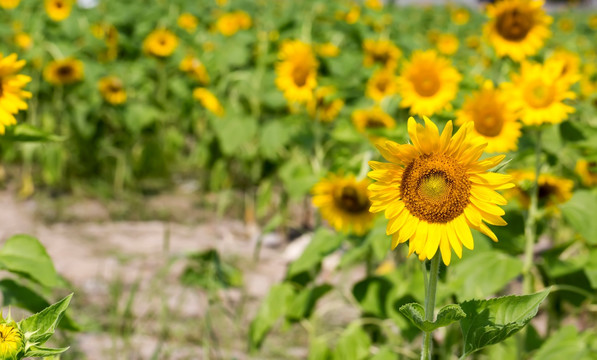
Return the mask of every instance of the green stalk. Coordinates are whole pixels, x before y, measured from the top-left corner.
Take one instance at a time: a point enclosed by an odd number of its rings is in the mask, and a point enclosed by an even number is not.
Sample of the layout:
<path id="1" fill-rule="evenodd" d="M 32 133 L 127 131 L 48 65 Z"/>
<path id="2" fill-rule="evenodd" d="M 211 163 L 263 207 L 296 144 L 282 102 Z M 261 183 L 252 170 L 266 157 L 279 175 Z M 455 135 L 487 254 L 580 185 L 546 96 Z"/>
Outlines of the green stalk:
<path id="1" fill-rule="evenodd" d="M 436 294 L 437 285 L 441 255 L 438 252 L 431 261 L 431 267 L 429 273 L 429 280 L 425 290 L 425 320 L 430 321 L 434 321 L 434 313 Z M 431 360 L 432 356 L 432 332 L 425 332 L 424 335 L 422 349 L 421 360 Z"/>
<path id="2" fill-rule="evenodd" d="M 536 239 L 536 222 L 538 203 L 539 188 L 538 183 L 538 178 L 540 173 L 541 161 L 541 130 L 537 128 L 536 132 L 535 155 L 535 176 L 530 195 L 530 203 L 525 224 L 525 238 L 526 238 L 523 269 L 523 289 L 525 294 L 530 294 L 533 290 L 533 279 L 531 271 L 533 263 L 534 246 Z"/>

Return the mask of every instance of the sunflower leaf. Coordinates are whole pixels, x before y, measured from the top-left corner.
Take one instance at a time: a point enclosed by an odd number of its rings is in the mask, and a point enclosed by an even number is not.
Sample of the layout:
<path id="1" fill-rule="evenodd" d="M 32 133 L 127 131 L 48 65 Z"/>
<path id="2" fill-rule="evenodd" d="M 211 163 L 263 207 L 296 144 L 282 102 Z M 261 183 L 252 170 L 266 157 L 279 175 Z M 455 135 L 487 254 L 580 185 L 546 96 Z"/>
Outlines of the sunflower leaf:
<path id="1" fill-rule="evenodd" d="M 508 296 L 486 300 L 472 300 L 459 304 L 466 315 L 466 317 L 460 320 L 461 327 L 464 339 L 464 357 L 487 346 L 501 342 L 521 329 L 536 315 L 539 306 L 549 293 L 551 289 L 546 289 L 535 294 L 520 296 Z"/>
<path id="2" fill-rule="evenodd" d="M 431 332 L 441 327 L 447 326 L 466 317 L 466 315 L 458 304 L 454 304 L 446 305 L 440 309 L 436 321 L 432 321 L 424 320 L 425 312 L 424 307 L 417 303 L 409 303 L 399 308 L 400 312 L 404 315 L 417 327 L 424 332 Z"/>

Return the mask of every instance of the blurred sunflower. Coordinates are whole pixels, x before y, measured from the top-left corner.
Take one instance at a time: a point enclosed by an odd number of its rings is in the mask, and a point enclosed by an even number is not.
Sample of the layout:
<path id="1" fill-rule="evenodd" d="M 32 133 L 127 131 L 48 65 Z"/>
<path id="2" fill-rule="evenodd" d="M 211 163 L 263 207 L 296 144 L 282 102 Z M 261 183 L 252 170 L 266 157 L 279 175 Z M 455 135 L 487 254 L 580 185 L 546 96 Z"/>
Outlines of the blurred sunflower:
<path id="1" fill-rule="evenodd" d="M 468 9 L 464 8 L 458 8 L 451 11 L 451 20 L 454 24 L 459 25 L 464 25 L 468 23 L 470 18 L 470 13 Z"/>
<path id="2" fill-rule="evenodd" d="M 557 205 L 561 204 L 569 200 L 572 196 L 572 191 L 574 186 L 574 182 L 568 179 L 549 174 L 540 174 L 538 180 L 538 197 L 539 205 L 546 208 L 550 212 L 557 211 Z M 518 200 L 522 207 L 528 208 L 530 204 L 530 193 L 535 177 L 534 171 L 528 170 L 512 170 L 507 173 L 512 176 L 517 186 L 508 190 L 504 195 L 508 198 L 514 198 Z"/>
<path id="3" fill-rule="evenodd" d="M 313 98 L 307 102 L 307 110 L 310 116 L 313 118 L 323 122 L 331 122 L 336 118 L 344 105 L 344 100 L 335 97 L 336 91 L 334 87 L 328 86 L 324 86 L 316 89 Z"/>
<path id="4" fill-rule="evenodd" d="M 54 21 L 59 22 L 64 20 L 69 17 L 71 12 L 73 3 L 72 0 L 44 0 L 45 9 L 48 16 Z"/>
<path id="5" fill-rule="evenodd" d="M 66 58 L 66 59 L 51 61 L 45 68 L 43 74 L 45 80 L 54 85 L 61 85 L 72 84 L 82 80 L 84 75 L 83 68 L 83 63 L 79 60 L 72 58 Z"/>
<path id="6" fill-rule="evenodd" d="M 574 108 L 562 102 L 566 99 L 575 99 L 575 94 L 569 90 L 570 84 L 569 79 L 561 77 L 565 63 L 558 61 L 548 61 L 544 65 L 524 61 L 521 66 L 520 74 L 512 74 L 510 83 L 502 83 L 500 88 L 508 94 L 509 100 L 522 122 L 527 125 L 539 125 L 545 123 L 559 123 L 567 119 L 569 114 L 575 112 Z"/>
<path id="7" fill-rule="evenodd" d="M 356 5 L 352 5 L 348 11 L 337 11 L 335 14 L 335 18 L 338 20 L 346 22 L 348 24 L 354 24 L 359 20 L 361 13 L 361 9 L 358 5 L 354 4 Z"/>
<path id="8" fill-rule="evenodd" d="M 107 48 L 105 52 L 100 53 L 99 57 L 101 61 L 111 61 L 117 58 L 118 52 L 118 43 L 119 35 L 117 30 L 115 26 L 111 24 L 103 23 L 99 23 L 93 24 L 90 27 L 91 32 L 94 37 L 105 42 Z"/>
<path id="9" fill-rule="evenodd" d="M 469 35 L 471 36 L 466 37 L 465 42 L 467 47 L 468 47 L 472 49 L 476 49 L 480 47 L 481 41 L 480 37 L 476 35 Z"/>
<path id="10" fill-rule="evenodd" d="M 574 29 L 574 22 L 572 19 L 564 17 L 564 18 L 559 19 L 557 22 L 557 26 L 561 32 L 565 33 L 569 33 L 573 31 Z"/>
<path id="11" fill-rule="evenodd" d="M 31 81 L 31 77 L 17 73 L 25 66 L 25 60 L 18 60 L 16 53 L 5 57 L 0 53 L 0 134 L 5 134 L 5 127 L 16 124 L 16 119 L 14 115 L 21 110 L 26 110 L 29 105 L 22 99 L 31 98 L 32 94 L 30 92 L 23 90 L 24 86 Z"/>
<path id="12" fill-rule="evenodd" d="M 192 55 L 186 55 L 180 63 L 179 65 L 179 69 L 188 74 L 192 78 L 196 80 L 205 85 L 209 83 L 210 79 L 206 69 L 203 63 L 197 58 Z"/>
<path id="13" fill-rule="evenodd" d="M 597 161 L 594 160 L 590 161 L 586 159 L 580 159 L 576 161 L 575 171 L 580 177 L 584 185 L 589 187 L 597 185 Z"/>
<path id="14" fill-rule="evenodd" d="M 581 61 L 579 56 L 575 53 L 565 50 L 561 49 L 554 51 L 548 59 L 548 61 L 559 61 L 563 63 L 561 72 L 560 77 L 572 84 L 579 80 L 580 76 L 579 74 Z"/>
<path id="15" fill-rule="evenodd" d="M 333 227 L 338 231 L 347 233 L 352 232 L 358 235 L 364 235 L 372 226 L 375 215 L 369 212 L 370 204 L 367 187 L 370 182 L 368 179 L 358 180 L 353 176 L 341 177 L 333 174 L 321 180 L 313 187 L 312 192 L 313 196 L 312 201 L 313 205 L 318 208 L 323 218 Z"/>
<path id="16" fill-rule="evenodd" d="M 585 98 L 589 98 L 597 94 L 597 66 L 594 64 L 585 64 L 582 68 L 582 74 L 580 82 L 580 89 L 581 95 Z"/>
<path id="17" fill-rule="evenodd" d="M 199 87 L 194 89 L 193 93 L 193 97 L 201 103 L 203 107 L 212 113 L 220 117 L 224 115 L 225 111 L 216 96 L 207 89 Z"/>
<path id="18" fill-rule="evenodd" d="M 398 59 L 401 57 L 402 53 L 398 47 L 388 40 L 381 40 L 365 39 L 363 43 L 363 48 L 365 55 L 363 63 L 364 67 L 370 67 L 376 64 L 381 66 L 384 68 L 391 70 L 396 68 L 398 64 Z"/>
<path id="19" fill-rule="evenodd" d="M 402 98 L 400 105 L 402 107 L 410 107 L 410 113 L 427 116 L 442 110 L 449 106 L 450 101 L 456 97 L 461 76 L 455 68 L 451 66 L 449 61 L 445 58 L 439 57 L 435 51 L 415 51 L 410 62 L 406 62 L 397 80 L 398 84 L 398 91 Z"/>
<path id="20" fill-rule="evenodd" d="M 366 96 L 378 102 L 382 100 L 386 97 L 391 96 L 397 93 L 397 86 L 396 77 L 393 72 L 393 71 L 381 68 L 377 70 L 368 81 L 366 87 Z"/>
<path id="21" fill-rule="evenodd" d="M 316 45 L 315 46 L 315 51 L 319 56 L 329 58 L 338 56 L 340 51 L 339 47 L 334 44 L 330 42 L 326 42 L 328 43 L 324 43 Z"/>
<path id="22" fill-rule="evenodd" d="M 0 0 L 0 7 L 6 9 L 12 9 L 16 8 L 19 4 L 21 0 Z"/>
<path id="23" fill-rule="evenodd" d="M 107 76 L 99 80 L 98 85 L 99 90 L 105 100 L 111 104 L 117 105 L 121 104 L 125 102 L 127 98 L 127 94 L 121 79 L 115 76 Z"/>
<path id="24" fill-rule="evenodd" d="M 589 28 L 593 30 L 597 30 L 597 14 L 592 14 L 588 19 L 588 24 Z"/>
<path id="25" fill-rule="evenodd" d="M 197 17 L 189 13 L 183 13 L 178 17 L 177 21 L 177 25 L 184 30 L 188 31 L 187 32 L 191 33 L 196 29 L 198 25 L 198 21 Z"/>
<path id="26" fill-rule="evenodd" d="M 385 232 L 392 237 L 392 248 L 409 240 L 409 255 L 416 252 L 420 260 L 432 259 L 439 248 L 444 264 L 449 265 L 451 261 L 451 248 L 460 259 L 463 246 L 469 249 L 475 248 L 470 228 L 476 229 L 495 241 L 499 240 L 485 223 L 496 225 L 507 225 L 501 217 L 505 213 L 498 205 L 505 205 L 507 200 L 495 191 L 512 187 L 511 176 L 487 171 L 503 161 L 505 154 L 479 160 L 486 146 L 484 139 L 473 134 L 473 122 L 467 122 L 452 137 L 452 121 L 447 122 L 441 135 L 436 125 L 424 116 L 425 126 L 419 124 L 411 117 L 408 121 L 408 131 L 412 144 L 401 145 L 388 140 L 378 142 L 376 146 L 388 163 L 370 161 L 371 171 L 368 176 L 377 181 L 369 186 L 372 212 L 385 211 L 385 216 L 389 221 Z"/>
<path id="27" fill-rule="evenodd" d="M 487 6 L 487 13 L 489 20 L 484 27 L 483 31 L 489 42 L 494 48 L 498 56 L 508 56 L 516 61 L 521 61 L 528 56 L 536 54 L 539 49 L 543 47 L 545 41 L 551 34 L 548 26 L 552 22 L 552 18 L 546 14 L 542 8 L 544 0 L 503 0 Z"/>
<path id="28" fill-rule="evenodd" d="M 178 38 L 175 34 L 170 31 L 166 29 L 156 29 L 149 34 L 145 39 L 143 43 L 143 49 L 145 53 L 158 57 L 167 57 L 173 54 L 176 49 L 178 45 Z"/>
<path id="29" fill-rule="evenodd" d="M 25 346 L 24 335 L 21 331 L 18 326 L 14 321 L 0 323 L 0 334 L 2 334 L 0 345 L 0 356 L 4 359 L 17 359 L 22 357 L 22 353 Z"/>
<path id="30" fill-rule="evenodd" d="M 18 32 L 14 37 L 14 41 L 16 45 L 20 48 L 24 50 L 30 49 L 32 45 L 32 39 L 30 35 L 24 32 Z"/>
<path id="31" fill-rule="evenodd" d="M 310 101 L 313 96 L 313 91 L 317 85 L 317 72 L 318 64 L 310 45 L 297 40 L 290 40 L 282 43 L 279 53 L 279 58 L 281 62 L 277 63 L 275 71 L 277 76 L 275 81 L 278 88 L 283 92 L 286 99 L 290 102 L 304 103 Z"/>
<path id="32" fill-rule="evenodd" d="M 484 83 L 481 90 L 466 98 L 461 110 L 457 111 L 457 119 L 456 124 L 461 125 L 469 121 L 474 122 L 473 132 L 478 135 L 483 136 L 488 143 L 487 147 L 485 151 L 491 153 L 513 151 L 517 149 L 517 144 L 518 140 L 521 135 L 521 124 L 517 121 L 515 113 L 509 104 L 507 97 L 498 89 L 496 89 L 491 81 L 487 80 Z"/>
<path id="33" fill-rule="evenodd" d="M 367 129 L 378 129 L 383 128 L 390 129 L 396 126 L 395 120 L 388 114 L 378 107 L 374 107 L 369 109 L 360 109 L 353 111 L 352 116 L 352 121 L 356 129 L 361 133 L 365 133 Z"/>
<path id="34" fill-rule="evenodd" d="M 365 0 L 364 5 L 366 7 L 373 10 L 379 10 L 383 9 L 383 2 L 380 0 Z"/>
<path id="35" fill-rule="evenodd" d="M 234 11 L 236 12 L 226 13 L 222 14 L 217 20 L 215 26 L 218 32 L 225 36 L 231 36 L 235 34 L 240 30 L 245 30 L 250 28 L 252 24 L 251 18 L 246 12 L 242 11 Z"/>
<path id="36" fill-rule="evenodd" d="M 459 40 L 455 35 L 451 34 L 440 34 L 436 41 L 436 45 L 438 52 L 444 55 L 452 55 L 456 53 L 459 47 Z"/>

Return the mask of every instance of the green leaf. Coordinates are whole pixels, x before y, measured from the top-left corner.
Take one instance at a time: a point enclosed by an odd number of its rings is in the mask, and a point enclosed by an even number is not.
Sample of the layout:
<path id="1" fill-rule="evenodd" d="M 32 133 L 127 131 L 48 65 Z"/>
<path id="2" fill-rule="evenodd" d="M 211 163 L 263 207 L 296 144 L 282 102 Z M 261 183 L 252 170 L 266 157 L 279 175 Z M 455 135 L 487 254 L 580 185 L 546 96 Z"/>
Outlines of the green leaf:
<path id="1" fill-rule="evenodd" d="M 11 237 L 6 241 L 0 252 L 0 265 L 7 270 L 22 275 L 24 275 L 44 286 L 51 287 L 58 285 L 59 279 L 52 262 L 43 245 L 35 238 L 29 235 L 19 234 Z"/>
<path id="2" fill-rule="evenodd" d="M 309 351 L 308 360 L 328 360 L 331 356 L 331 352 L 328 346 L 327 341 L 323 338 L 318 337 L 313 339 L 309 342 Z"/>
<path id="3" fill-rule="evenodd" d="M 206 251 L 193 253 L 187 255 L 187 263 L 181 275 L 181 281 L 184 285 L 191 286 L 197 286 L 206 289 L 216 290 L 222 288 L 237 287 L 242 285 L 242 272 L 235 267 L 221 260 L 219 253 L 215 250 L 211 249 Z"/>
<path id="4" fill-rule="evenodd" d="M 465 302 L 460 305 L 466 316 L 460 323 L 464 339 L 464 357 L 484 347 L 501 342 L 521 329 L 536 315 L 539 306 L 549 293 L 551 289 L 547 289 L 531 295 L 517 296 L 508 296 L 486 300 L 473 300 Z"/>
<path id="5" fill-rule="evenodd" d="M 21 321 L 20 326 L 21 330 L 25 333 L 29 332 L 33 333 L 30 338 L 30 341 L 41 345 L 47 341 L 52 336 L 64 313 L 68 307 L 73 294 L 72 293 L 56 303 L 37 313 Z"/>
<path id="6" fill-rule="evenodd" d="M 11 279 L 4 279 L 0 281 L 0 289 L 3 299 L 2 306 L 13 305 L 28 310 L 33 313 L 39 312 L 48 307 L 50 303 L 37 293 L 29 288 L 17 283 Z M 78 331 L 79 327 L 66 313 L 60 324 L 60 328 L 68 330 Z"/>
<path id="7" fill-rule="evenodd" d="M 597 195 L 590 191 L 584 190 L 580 190 L 575 192 L 571 199 L 560 206 L 560 208 L 564 217 L 574 230 L 585 238 L 590 244 L 597 244 L 597 222 L 594 221 L 594 214 L 597 213 Z"/>
<path id="8" fill-rule="evenodd" d="M 3 135 L 0 139 L 8 141 L 21 142 L 54 142 L 63 141 L 66 139 L 63 137 L 46 132 L 40 129 L 28 124 L 17 124 L 17 125 L 7 128 L 6 134 Z"/>
<path id="9" fill-rule="evenodd" d="M 312 271 L 318 268 L 324 257 L 337 249 L 341 244 L 344 237 L 342 234 L 338 234 L 326 228 L 320 228 L 315 233 L 309 244 L 298 259 L 291 263 L 288 269 L 287 275 L 287 279 L 291 279 L 299 274 Z"/>
<path id="10" fill-rule="evenodd" d="M 409 303 L 400 307 L 400 312 L 406 316 L 411 322 L 421 330 L 428 333 L 433 331 L 441 327 L 447 326 L 466 317 L 466 315 L 460 307 L 459 305 L 455 304 L 446 305 L 439 310 L 436 321 L 431 321 L 425 320 L 425 310 L 419 303 Z"/>
<path id="11" fill-rule="evenodd" d="M 317 301 L 333 288 L 328 284 L 319 285 L 304 289 L 296 295 L 292 301 L 286 314 L 287 318 L 294 321 L 298 321 L 302 319 L 310 317 L 317 302 Z"/>
<path id="12" fill-rule="evenodd" d="M 261 304 L 256 316 L 252 321 L 250 326 L 249 333 L 250 348 L 253 350 L 260 347 L 266 335 L 279 318 L 285 314 L 288 304 L 294 293 L 292 285 L 284 281 L 283 283 L 272 286 L 268 294 Z"/>
<path id="13" fill-rule="evenodd" d="M 352 291 L 353 295 L 361 307 L 361 309 L 365 314 L 375 316 L 382 318 L 386 318 L 386 302 L 388 298 L 388 295 L 393 286 L 392 282 L 383 277 L 369 277 L 355 284 Z"/>
<path id="14" fill-rule="evenodd" d="M 280 121 L 270 121 L 262 127 L 260 131 L 259 142 L 260 151 L 263 156 L 268 159 L 276 159 L 282 156 L 286 146 L 291 138 L 293 130 Z"/>
<path id="15" fill-rule="evenodd" d="M 46 357 L 56 355 L 58 355 L 68 350 L 71 347 L 59 348 L 48 348 L 44 347 L 32 346 L 25 354 L 26 357 Z"/>
<path id="16" fill-rule="evenodd" d="M 459 300 L 478 298 L 483 298 L 494 294 L 501 289 L 522 272 L 522 261 L 517 258 L 508 255 L 501 252 L 493 251 L 484 251 L 486 252 L 469 253 L 460 261 L 452 266 L 448 275 L 448 286 L 452 289 L 457 289 L 455 293 Z"/>
<path id="17" fill-rule="evenodd" d="M 216 134 L 222 152 L 227 155 L 236 155 L 242 146 L 253 140 L 253 139 L 257 132 L 258 128 L 256 120 L 250 117 L 244 116 L 237 114 L 231 114 L 226 116 L 223 118 L 211 118 L 211 124 Z"/>
<path id="18" fill-rule="evenodd" d="M 371 345 L 371 341 L 366 333 L 358 322 L 352 322 L 342 334 L 339 339 L 333 353 L 333 359 L 338 360 L 355 360 L 366 359 L 369 354 L 369 348 Z"/>
<path id="19" fill-rule="evenodd" d="M 535 354 L 532 359 L 543 360 L 581 359 L 581 355 L 587 350 L 584 339 L 579 334 L 577 330 L 574 326 L 564 326 L 555 333 L 551 335 Z"/>

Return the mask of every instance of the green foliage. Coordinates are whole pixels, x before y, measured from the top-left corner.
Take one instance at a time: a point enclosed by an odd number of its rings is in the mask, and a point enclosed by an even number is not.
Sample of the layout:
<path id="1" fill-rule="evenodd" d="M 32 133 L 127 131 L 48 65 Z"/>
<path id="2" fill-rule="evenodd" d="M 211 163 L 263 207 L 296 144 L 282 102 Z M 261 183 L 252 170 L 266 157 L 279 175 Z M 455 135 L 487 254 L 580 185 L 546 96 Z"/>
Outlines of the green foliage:
<path id="1" fill-rule="evenodd" d="M 339 338 L 333 353 L 332 359 L 337 360 L 359 360 L 366 359 L 369 354 L 369 349 L 371 342 L 367 334 L 358 323 L 352 323 L 343 331 Z"/>
<path id="2" fill-rule="evenodd" d="M 272 286 L 268 294 L 262 302 L 255 318 L 252 320 L 249 331 L 249 344 L 251 349 L 255 349 L 261 346 L 265 336 L 270 330 L 273 325 L 285 314 L 293 295 L 294 291 L 291 285 L 285 282 L 280 284 Z"/>
<path id="3" fill-rule="evenodd" d="M 299 258 L 289 265 L 286 278 L 291 280 L 296 279 L 301 275 L 307 274 L 311 278 L 318 270 L 324 257 L 326 256 L 338 248 L 341 244 L 344 237 L 342 234 L 338 234 L 326 228 L 319 228 L 314 234 L 309 244 Z"/>
<path id="4" fill-rule="evenodd" d="M 460 322 L 464 340 L 464 352 L 462 358 L 487 346 L 501 342 L 523 328 L 536 314 L 540 305 L 550 292 L 550 288 L 531 295 L 515 296 L 508 296 L 487 300 L 470 300 L 459 304 L 466 315 Z"/>
<path id="5" fill-rule="evenodd" d="M 564 204 L 560 205 L 563 215 L 575 231 L 582 235 L 585 240 L 593 245 L 597 245 L 597 222 L 594 221 L 594 216 L 597 212 L 597 196 L 594 191 L 580 190 L 575 192 L 572 198 Z"/>
<path id="6" fill-rule="evenodd" d="M 223 261 L 220 257 L 219 253 L 213 249 L 201 252 L 191 253 L 186 256 L 186 266 L 181 275 L 181 281 L 184 285 L 191 286 L 196 286 L 210 290 L 215 290 L 220 288 L 237 287 L 242 286 L 242 272 L 235 267 Z"/>
<path id="7" fill-rule="evenodd" d="M 532 359 L 541 360 L 548 360 L 571 359 L 588 360 L 593 358 L 596 349 L 591 349 L 590 346 L 589 337 L 595 337 L 595 335 L 588 332 L 582 334 L 573 326 L 564 326 L 555 333 L 550 336 L 547 340 L 534 355 Z"/>
<path id="8" fill-rule="evenodd" d="M 59 283 L 59 279 L 54 267 L 51 259 L 42 244 L 35 238 L 28 235 L 21 234 L 15 235 L 7 239 L 4 245 L 0 250 L 0 267 L 7 270 L 24 276 L 44 286 L 50 287 L 55 286 Z"/>
<path id="9" fill-rule="evenodd" d="M 400 307 L 400 312 L 405 316 L 418 328 L 422 331 L 429 333 L 441 327 L 445 327 L 466 317 L 466 315 L 458 304 L 447 305 L 441 308 L 438 313 L 436 320 L 432 321 L 425 320 L 425 309 L 419 303 L 410 303 Z"/>

